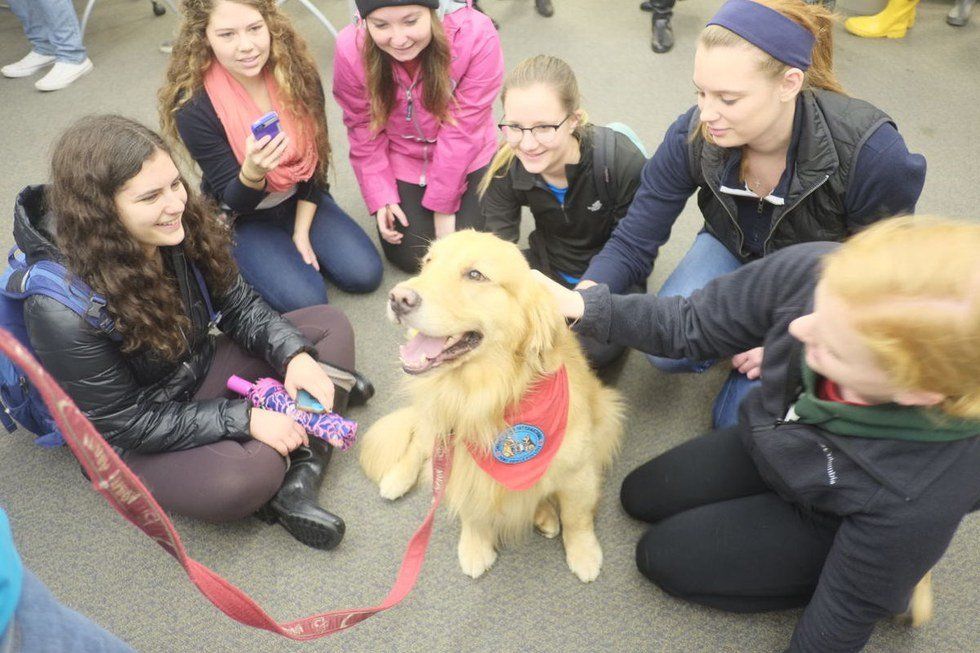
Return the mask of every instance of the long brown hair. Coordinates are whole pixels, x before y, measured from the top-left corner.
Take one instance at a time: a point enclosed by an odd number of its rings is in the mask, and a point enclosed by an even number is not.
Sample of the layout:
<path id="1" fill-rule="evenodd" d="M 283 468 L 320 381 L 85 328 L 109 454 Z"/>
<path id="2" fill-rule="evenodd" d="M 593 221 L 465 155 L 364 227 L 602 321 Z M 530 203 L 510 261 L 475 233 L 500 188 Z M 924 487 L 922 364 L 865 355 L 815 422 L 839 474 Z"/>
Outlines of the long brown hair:
<path id="1" fill-rule="evenodd" d="M 318 162 L 314 178 L 319 184 L 326 185 L 331 152 L 325 110 L 325 101 L 316 65 L 305 40 L 296 32 L 287 16 L 280 12 L 276 0 L 226 0 L 253 8 L 262 15 L 270 34 L 270 51 L 266 67 L 273 74 L 286 109 L 296 118 L 298 124 L 313 125 Z M 174 43 L 164 85 L 158 93 L 160 121 L 164 135 L 175 144 L 181 143 L 176 124 L 176 112 L 197 92 L 203 88 L 204 73 L 215 62 L 206 34 L 212 11 L 221 0 L 182 0 L 181 5 L 183 17 L 179 33 Z"/>
<path id="2" fill-rule="evenodd" d="M 444 29 L 436 11 L 430 9 L 432 39 L 419 55 L 422 90 L 422 104 L 427 111 L 441 121 L 446 123 L 452 119 L 449 114 L 453 89 L 450 73 L 451 52 Z M 367 89 L 371 110 L 371 128 L 376 131 L 383 130 L 396 104 L 398 91 L 392 67 L 394 63 L 391 57 L 378 47 L 365 26 L 363 50 Z"/>
<path id="3" fill-rule="evenodd" d="M 575 114 L 578 119 L 573 135 L 580 140 L 583 132 L 588 127 L 588 115 L 581 107 L 581 96 L 575 74 L 567 62 L 557 57 L 542 54 L 528 58 L 519 63 L 505 78 L 500 96 L 501 106 L 505 104 L 507 92 L 512 89 L 524 89 L 539 84 L 549 87 L 556 95 L 564 111 L 568 114 Z M 478 187 L 478 193 L 482 196 L 492 182 L 494 177 L 501 176 L 508 170 L 515 157 L 515 149 L 502 139 L 497 151 Z"/>
<path id="4" fill-rule="evenodd" d="M 117 115 L 97 115 L 84 118 L 71 125 L 59 138 L 54 149 L 47 200 L 56 218 L 56 241 L 66 260 L 68 269 L 107 299 L 107 308 L 123 338 L 122 350 L 126 352 L 148 349 L 165 360 L 176 360 L 188 349 L 184 334 L 189 333 L 190 321 L 174 280 L 165 270 L 160 257 L 148 258 L 142 247 L 125 229 L 118 214 L 115 199 L 120 189 L 141 170 L 145 162 L 161 151 L 170 156 L 170 150 L 161 137 L 137 122 Z M 211 291 L 223 292 L 229 288 L 237 272 L 230 250 L 230 237 L 227 229 L 217 221 L 215 208 L 199 200 L 182 175 L 181 180 L 188 192 L 183 218 L 185 236 L 182 247 L 188 259 L 199 267 Z"/>

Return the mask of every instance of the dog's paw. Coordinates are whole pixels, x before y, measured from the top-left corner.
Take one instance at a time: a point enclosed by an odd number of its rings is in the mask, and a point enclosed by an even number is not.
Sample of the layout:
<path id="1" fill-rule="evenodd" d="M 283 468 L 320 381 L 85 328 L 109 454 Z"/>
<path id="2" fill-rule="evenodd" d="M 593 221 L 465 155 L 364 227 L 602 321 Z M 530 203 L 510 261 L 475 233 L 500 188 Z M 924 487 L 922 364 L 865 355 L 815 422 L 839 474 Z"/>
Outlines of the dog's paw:
<path id="1" fill-rule="evenodd" d="M 537 508 L 534 517 L 534 525 L 537 531 L 545 537 L 550 539 L 555 537 L 559 534 L 561 529 L 559 516 L 552 501 L 542 501 Z"/>
<path id="2" fill-rule="evenodd" d="M 490 543 L 471 538 L 461 538 L 459 543 L 458 552 L 459 561 L 462 571 L 467 575 L 475 579 L 479 577 L 492 567 L 498 557 L 494 548 Z"/>
<path id="3" fill-rule="evenodd" d="M 418 473 L 412 474 L 408 474 L 403 467 L 399 465 L 394 468 L 383 475 L 379 483 L 379 490 L 382 498 L 390 500 L 395 500 L 403 496 L 414 487 L 418 477 Z"/>
<path id="4" fill-rule="evenodd" d="M 579 534 L 573 538 L 566 538 L 565 545 L 567 563 L 572 572 L 583 582 L 592 582 L 598 577 L 603 561 L 603 554 L 598 541 L 593 532 Z"/>

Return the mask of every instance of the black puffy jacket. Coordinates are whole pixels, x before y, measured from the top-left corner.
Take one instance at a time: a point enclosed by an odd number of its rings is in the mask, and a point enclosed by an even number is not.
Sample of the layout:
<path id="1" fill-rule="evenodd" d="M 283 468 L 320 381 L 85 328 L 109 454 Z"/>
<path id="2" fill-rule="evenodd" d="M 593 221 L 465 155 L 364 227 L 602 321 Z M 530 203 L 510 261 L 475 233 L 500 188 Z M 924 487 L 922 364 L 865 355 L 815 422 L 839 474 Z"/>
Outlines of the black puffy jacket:
<path id="1" fill-rule="evenodd" d="M 215 353 L 215 336 L 209 332 L 209 312 L 181 246 L 161 248 L 167 266 L 173 272 L 192 323 L 189 352 L 176 362 L 166 361 L 145 350 L 125 355 L 109 335 L 91 326 L 70 309 L 49 297 L 35 296 L 24 301 L 24 318 L 32 345 L 42 363 L 114 448 L 145 453 L 186 449 L 212 443 L 224 438 L 249 439 L 249 406 L 244 399 L 191 400 L 209 370 Z M 263 301 L 238 275 L 228 291 L 222 294 L 211 292 L 214 309 L 223 315 L 216 327 L 247 351 L 266 361 L 282 375 L 290 358 L 302 352 L 317 355 L 309 342 L 290 324 Z M 45 206 L 43 185 L 24 188 L 16 200 L 14 219 L 14 239 L 30 263 L 44 258 L 64 263 L 62 254 L 53 243 L 54 219 Z"/>

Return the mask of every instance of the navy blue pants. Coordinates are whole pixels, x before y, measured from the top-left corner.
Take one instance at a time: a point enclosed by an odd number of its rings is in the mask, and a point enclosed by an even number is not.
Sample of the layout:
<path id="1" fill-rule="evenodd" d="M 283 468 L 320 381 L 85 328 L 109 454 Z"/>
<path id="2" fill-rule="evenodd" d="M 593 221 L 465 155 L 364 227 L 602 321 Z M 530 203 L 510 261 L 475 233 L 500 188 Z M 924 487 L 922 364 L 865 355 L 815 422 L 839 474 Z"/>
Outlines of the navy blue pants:
<path id="1" fill-rule="evenodd" d="M 234 255 L 243 277 L 277 312 L 284 313 L 329 302 L 324 277 L 344 292 L 368 294 L 380 286 L 383 269 L 380 254 L 369 236 L 355 221 L 340 208 L 329 194 L 323 192 L 310 231 L 310 241 L 320 266 L 320 271 L 305 263 L 292 240 L 296 203 L 294 199 L 255 214 L 240 217 L 234 224 Z"/>

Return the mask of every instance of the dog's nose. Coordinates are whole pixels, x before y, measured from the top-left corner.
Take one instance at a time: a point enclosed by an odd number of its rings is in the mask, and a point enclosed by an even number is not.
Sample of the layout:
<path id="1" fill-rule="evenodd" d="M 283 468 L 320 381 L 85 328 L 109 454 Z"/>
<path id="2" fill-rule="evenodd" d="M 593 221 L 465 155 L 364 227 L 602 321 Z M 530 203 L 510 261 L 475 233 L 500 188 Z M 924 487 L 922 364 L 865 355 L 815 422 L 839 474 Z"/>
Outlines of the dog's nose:
<path id="1" fill-rule="evenodd" d="M 389 304 L 393 312 L 397 315 L 404 315 L 418 308 L 421 302 L 421 297 L 413 289 L 396 286 L 389 294 Z"/>

